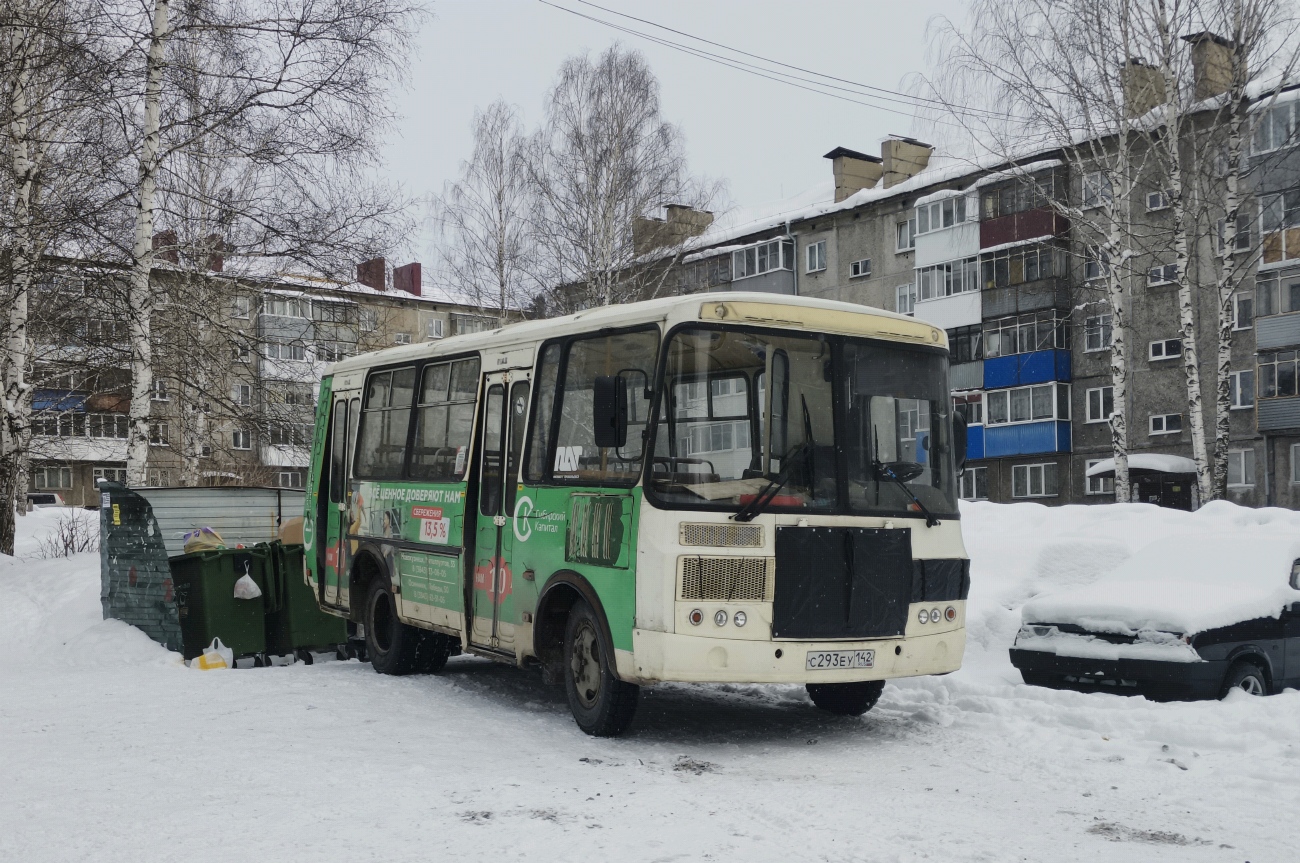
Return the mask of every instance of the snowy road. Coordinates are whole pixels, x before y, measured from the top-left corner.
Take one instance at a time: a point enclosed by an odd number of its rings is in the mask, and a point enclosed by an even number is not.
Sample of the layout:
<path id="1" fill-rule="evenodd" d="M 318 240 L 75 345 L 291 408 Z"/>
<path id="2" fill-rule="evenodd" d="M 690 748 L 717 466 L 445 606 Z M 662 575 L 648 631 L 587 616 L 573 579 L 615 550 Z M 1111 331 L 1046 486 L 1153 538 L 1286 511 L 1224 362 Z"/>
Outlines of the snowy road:
<path id="1" fill-rule="evenodd" d="M 1160 705 L 1137 699 L 1055 692 L 1021 686 L 1004 653 L 1019 601 L 1044 588 L 1087 580 L 1155 536 L 1204 528 L 1204 518 L 1128 506 L 1103 513 L 985 505 L 964 511 L 975 570 L 968 666 L 952 676 L 888 685 L 879 707 L 860 719 L 832 718 L 813 709 L 799 687 L 660 687 L 646 691 L 630 735 L 617 741 L 588 739 L 572 723 L 560 688 L 544 687 L 536 675 L 468 658 L 453 659 L 441 677 L 384 678 L 356 661 L 204 673 L 185 670 L 177 659 L 122 623 L 99 621 L 96 558 L 12 563 L 0 569 L 0 616 L 12 622 L 0 638 L 0 860 L 42 861 L 415 860 L 419 859 L 857 861 L 1151 860 L 1293 862 L 1300 857 L 1293 816 L 1300 806 L 1300 693 L 1216 703 Z M 1240 515 L 1242 532 L 1296 528 L 1295 515 Z"/>

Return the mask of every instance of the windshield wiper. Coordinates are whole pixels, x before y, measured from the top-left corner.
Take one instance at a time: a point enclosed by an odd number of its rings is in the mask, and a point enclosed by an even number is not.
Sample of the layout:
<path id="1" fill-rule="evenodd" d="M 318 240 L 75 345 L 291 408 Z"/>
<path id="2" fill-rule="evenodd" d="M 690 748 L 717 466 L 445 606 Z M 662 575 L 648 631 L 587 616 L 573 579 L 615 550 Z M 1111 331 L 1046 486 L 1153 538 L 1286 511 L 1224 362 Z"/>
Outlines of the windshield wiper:
<path id="1" fill-rule="evenodd" d="M 873 458 L 873 469 L 877 476 L 891 480 L 907 494 L 925 516 L 927 528 L 939 525 L 939 521 L 920 500 L 905 481 L 898 476 L 886 463 Z"/>
<path id="2" fill-rule="evenodd" d="M 787 454 L 783 461 L 783 466 L 776 477 L 772 478 L 755 497 L 741 507 L 731 518 L 736 521 L 745 522 L 752 521 L 775 497 L 788 480 L 795 462 L 794 456 L 807 445 L 801 445 Z"/>

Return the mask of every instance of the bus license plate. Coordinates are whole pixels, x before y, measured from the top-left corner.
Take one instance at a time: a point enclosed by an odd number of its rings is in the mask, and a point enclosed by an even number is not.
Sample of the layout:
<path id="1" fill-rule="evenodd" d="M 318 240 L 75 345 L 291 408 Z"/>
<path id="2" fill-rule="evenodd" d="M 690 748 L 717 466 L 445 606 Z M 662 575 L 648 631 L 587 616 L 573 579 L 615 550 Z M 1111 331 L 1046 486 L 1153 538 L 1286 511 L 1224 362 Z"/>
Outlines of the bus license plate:
<path id="1" fill-rule="evenodd" d="M 842 651 L 808 651 L 806 655 L 806 670 L 821 670 L 863 668 L 874 668 L 874 650 L 844 650 Z"/>

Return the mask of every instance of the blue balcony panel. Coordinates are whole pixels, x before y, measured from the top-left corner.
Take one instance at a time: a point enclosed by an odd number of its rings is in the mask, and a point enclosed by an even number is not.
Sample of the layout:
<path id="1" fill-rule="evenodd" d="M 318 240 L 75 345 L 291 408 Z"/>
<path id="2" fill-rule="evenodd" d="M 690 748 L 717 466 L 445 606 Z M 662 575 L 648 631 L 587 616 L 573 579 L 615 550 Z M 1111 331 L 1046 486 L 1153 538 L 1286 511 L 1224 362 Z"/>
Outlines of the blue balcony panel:
<path id="1" fill-rule="evenodd" d="M 967 460 L 973 460 L 981 459 L 985 457 L 985 427 L 981 425 L 968 426 L 967 435 Z"/>
<path id="2" fill-rule="evenodd" d="M 985 427 L 983 438 L 983 454 L 977 457 L 991 458 L 1059 452 L 1069 452 L 1071 448 L 1070 422 L 1066 421 L 1047 420 L 1039 422 Z"/>
<path id="3" fill-rule="evenodd" d="M 1051 349 L 994 358 L 984 360 L 984 389 L 996 389 L 1022 385 L 1059 381 L 1067 382 L 1071 380 L 1070 351 Z"/>

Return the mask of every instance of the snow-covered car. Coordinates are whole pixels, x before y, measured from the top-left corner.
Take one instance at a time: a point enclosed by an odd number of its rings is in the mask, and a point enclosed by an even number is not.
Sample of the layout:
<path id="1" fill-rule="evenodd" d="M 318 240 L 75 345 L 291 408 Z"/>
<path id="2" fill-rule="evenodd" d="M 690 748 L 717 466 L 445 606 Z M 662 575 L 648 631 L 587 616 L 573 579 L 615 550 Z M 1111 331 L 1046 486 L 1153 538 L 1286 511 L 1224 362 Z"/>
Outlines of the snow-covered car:
<path id="1" fill-rule="evenodd" d="M 1054 688 L 1144 695 L 1156 701 L 1222 697 L 1235 688 L 1261 695 L 1300 685 L 1300 540 L 1236 536 L 1174 537 L 1150 544 L 1093 584 L 1036 597 L 1022 608 L 1022 624 L 1009 655 L 1026 683 Z"/>
<path id="2" fill-rule="evenodd" d="M 62 506 L 66 504 L 60 494 L 51 492 L 28 492 L 26 498 L 29 506 L 34 507 Z"/>

